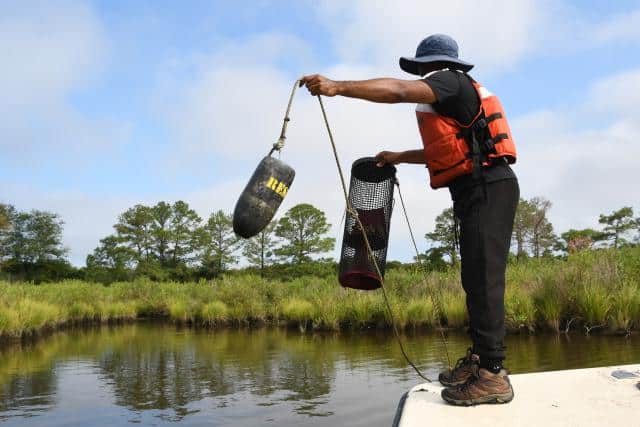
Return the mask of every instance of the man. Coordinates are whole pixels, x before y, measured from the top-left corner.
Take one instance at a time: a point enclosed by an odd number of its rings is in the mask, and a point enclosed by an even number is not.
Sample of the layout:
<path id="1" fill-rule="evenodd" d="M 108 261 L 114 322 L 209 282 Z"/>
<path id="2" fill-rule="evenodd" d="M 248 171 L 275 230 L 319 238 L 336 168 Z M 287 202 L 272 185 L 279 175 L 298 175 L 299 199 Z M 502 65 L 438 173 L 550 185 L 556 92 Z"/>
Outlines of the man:
<path id="1" fill-rule="evenodd" d="M 379 165 L 407 163 L 427 164 L 432 188 L 448 187 L 453 201 L 455 215 L 460 224 L 461 277 L 469 316 L 469 331 L 473 345 L 451 371 L 442 372 L 438 378 L 445 387 L 442 392 L 443 399 L 452 404 L 506 403 L 513 399 L 513 390 L 501 361 L 505 359 L 504 334 L 504 296 L 506 264 L 519 192 L 517 179 L 509 164 L 515 162 L 516 152 L 505 114 L 497 98 L 466 74 L 474 66 L 459 59 L 457 43 L 449 36 L 438 34 L 427 37 L 419 44 L 415 57 L 400 57 L 400 66 L 404 71 L 424 77 L 418 81 L 383 78 L 361 81 L 333 81 L 320 75 L 305 76 L 301 81 L 313 95 L 333 96 L 338 95 L 383 103 L 417 103 L 416 112 L 423 148 L 403 152 L 383 151 L 377 154 Z"/>

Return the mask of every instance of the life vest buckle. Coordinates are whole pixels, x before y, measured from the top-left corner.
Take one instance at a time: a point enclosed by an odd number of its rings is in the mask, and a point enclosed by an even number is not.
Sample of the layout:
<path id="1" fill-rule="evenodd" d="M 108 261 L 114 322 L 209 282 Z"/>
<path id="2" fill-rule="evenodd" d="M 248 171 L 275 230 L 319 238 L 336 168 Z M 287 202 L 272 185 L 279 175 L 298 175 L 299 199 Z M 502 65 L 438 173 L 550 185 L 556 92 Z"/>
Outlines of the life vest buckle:
<path id="1" fill-rule="evenodd" d="M 482 117 L 475 121 L 475 122 L 472 126 L 473 130 L 478 131 L 484 129 L 488 126 L 488 124 L 487 120 L 483 117 Z"/>

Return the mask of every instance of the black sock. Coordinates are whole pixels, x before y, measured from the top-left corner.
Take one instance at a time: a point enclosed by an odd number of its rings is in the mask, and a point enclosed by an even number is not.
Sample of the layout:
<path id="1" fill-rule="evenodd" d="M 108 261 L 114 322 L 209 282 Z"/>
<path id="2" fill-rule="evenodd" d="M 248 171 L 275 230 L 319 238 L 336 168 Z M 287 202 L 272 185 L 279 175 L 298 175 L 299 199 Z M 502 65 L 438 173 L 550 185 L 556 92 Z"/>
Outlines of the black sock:
<path id="1" fill-rule="evenodd" d="M 480 357 L 480 367 L 486 369 L 495 374 L 499 373 L 502 368 L 502 360 L 498 359 L 492 359 Z"/>

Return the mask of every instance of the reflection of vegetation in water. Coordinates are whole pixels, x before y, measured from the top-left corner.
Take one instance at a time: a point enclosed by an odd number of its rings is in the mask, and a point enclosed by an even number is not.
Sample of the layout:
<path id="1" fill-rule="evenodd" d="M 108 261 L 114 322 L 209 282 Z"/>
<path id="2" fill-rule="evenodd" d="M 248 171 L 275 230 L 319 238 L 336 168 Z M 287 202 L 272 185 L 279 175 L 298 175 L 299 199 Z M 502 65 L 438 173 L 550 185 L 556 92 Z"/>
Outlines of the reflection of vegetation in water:
<path id="1" fill-rule="evenodd" d="M 54 362 L 80 356 L 96 360 L 103 376 L 113 389 L 116 404 L 133 410 L 172 409 L 174 413 L 169 419 L 179 419 L 189 413 L 188 404 L 207 397 L 216 398 L 220 406 L 226 405 L 225 396 L 240 392 L 247 392 L 258 397 L 268 397 L 276 393 L 282 394 L 282 400 L 309 401 L 330 393 L 334 372 L 334 361 L 330 350 L 311 349 L 307 339 L 314 341 L 320 337 L 290 336 L 284 331 L 259 330 L 250 332 L 222 331 L 212 334 L 203 334 L 187 328 L 176 331 L 175 327 L 144 325 L 128 325 L 122 327 L 57 334 L 44 341 L 25 347 L 24 351 L 14 351 L 19 347 L 14 347 L 0 356 L 0 370 L 1 410 L 19 406 L 25 394 L 34 394 L 46 398 L 55 393 Z M 44 379 L 50 379 L 41 387 L 28 386 Z M 29 404 L 45 404 L 51 401 L 33 402 Z"/>
<path id="2" fill-rule="evenodd" d="M 43 411 L 54 404 L 57 387 L 57 376 L 54 367 L 54 360 L 62 349 L 59 343 L 58 337 L 52 337 L 43 345 L 26 345 L 23 352 L 17 347 L 10 347 L 0 351 L 0 412 L 5 412 L 20 406 L 28 406 L 32 412 Z M 4 417 L 0 414 L 0 420 Z"/>
<path id="3" fill-rule="evenodd" d="M 0 353 L 0 411 L 9 411 L 21 408 L 46 409 L 55 404 L 58 378 L 57 367 L 70 361 L 86 360 L 95 366 L 99 377 L 112 391 L 115 404 L 134 412 L 160 410 L 157 416 L 176 421 L 198 410 L 193 404 L 203 399 L 211 399 L 214 406 L 227 406 L 237 399 L 249 399 L 259 405 L 293 405 L 292 410 L 307 416 L 330 415 L 323 407 L 330 400 L 338 372 L 356 370 L 367 375 L 388 375 L 403 380 L 418 381 L 403 359 L 395 342 L 389 334 L 377 332 L 352 334 L 301 334 L 282 329 L 228 330 L 204 331 L 172 326 L 140 323 L 136 324 L 59 333 L 33 344 L 9 347 Z M 637 362 L 640 357 L 640 339 L 634 338 L 542 335 L 538 336 L 510 336 L 508 340 L 508 366 L 514 373 L 554 369 L 561 369 Z M 411 334 L 406 337 L 407 350 L 417 362 L 432 378 L 440 367 L 445 365 L 444 352 L 438 337 L 431 335 Z M 456 358 L 465 352 L 469 340 L 461 334 L 449 333 L 448 338 L 450 354 Z"/>
<path id="4" fill-rule="evenodd" d="M 30 407 L 30 412 L 38 412 L 45 411 L 54 403 L 54 399 L 56 388 L 56 378 L 55 371 L 51 369 L 32 372 L 21 375 L 13 375 L 5 381 L 0 384 L 0 420 L 7 418 L 1 414 L 16 407 L 25 406 Z"/>

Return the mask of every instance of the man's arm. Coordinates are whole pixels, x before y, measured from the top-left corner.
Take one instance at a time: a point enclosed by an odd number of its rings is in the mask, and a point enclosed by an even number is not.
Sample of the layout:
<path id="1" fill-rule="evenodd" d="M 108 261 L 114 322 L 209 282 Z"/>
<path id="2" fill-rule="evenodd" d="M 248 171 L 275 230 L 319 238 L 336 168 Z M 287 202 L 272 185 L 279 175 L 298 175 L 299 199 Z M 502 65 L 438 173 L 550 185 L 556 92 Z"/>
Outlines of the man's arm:
<path id="1" fill-rule="evenodd" d="M 303 77 L 300 82 L 300 86 L 305 85 L 312 95 L 334 96 L 338 95 L 381 103 L 409 103 L 430 104 L 436 102 L 436 97 L 429 85 L 419 80 L 404 80 L 389 78 L 382 78 L 358 81 L 334 81 L 320 75 L 316 74 Z"/>
<path id="2" fill-rule="evenodd" d="M 418 149 L 414 150 L 409 150 L 401 152 L 383 151 L 377 154 L 375 157 L 378 161 L 377 165 L 381 167 L 388 163 L 394 165 L 402 163 L 419 164 L 426 164 L 424 153 L 424 149 Z"/>

